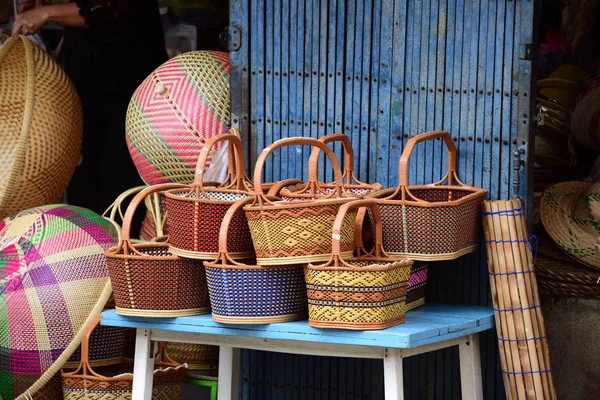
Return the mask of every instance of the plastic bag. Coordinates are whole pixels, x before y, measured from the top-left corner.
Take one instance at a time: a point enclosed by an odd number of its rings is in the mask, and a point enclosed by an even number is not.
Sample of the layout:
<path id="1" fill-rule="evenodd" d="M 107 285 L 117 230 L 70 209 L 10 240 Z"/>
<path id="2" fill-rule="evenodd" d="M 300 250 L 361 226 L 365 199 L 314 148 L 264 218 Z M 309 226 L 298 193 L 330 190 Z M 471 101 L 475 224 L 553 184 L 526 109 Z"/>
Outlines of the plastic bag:
<path id="1" fill-rule="evenodd" d="M 204 181 L 209 181 L 224 182 L 227 178 L 229 158 L 228 155 L 228 148 L 229 142 L 225 141 L 224 145 L 213 155 L 212 160 L 204 174 Z"/>

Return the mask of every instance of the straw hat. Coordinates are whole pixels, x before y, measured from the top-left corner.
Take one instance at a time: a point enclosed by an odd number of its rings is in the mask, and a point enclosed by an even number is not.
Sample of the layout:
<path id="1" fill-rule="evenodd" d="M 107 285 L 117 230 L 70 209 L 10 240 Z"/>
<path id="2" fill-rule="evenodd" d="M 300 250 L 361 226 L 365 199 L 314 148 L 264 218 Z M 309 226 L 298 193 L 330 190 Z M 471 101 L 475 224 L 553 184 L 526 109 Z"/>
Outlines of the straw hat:
<path id="1" fill-rule="evenodd" d="M 572 257 L 584 264 L 594 268 L 600 269 L 600 255 L 595 246 L 597 237 L 600 236 L 600 183 L 593 183 L 574 181 L 558 183 L 550 187 L 544 191 L 541 201 L 540 210 L 542 224 L 555 243 Z"/>

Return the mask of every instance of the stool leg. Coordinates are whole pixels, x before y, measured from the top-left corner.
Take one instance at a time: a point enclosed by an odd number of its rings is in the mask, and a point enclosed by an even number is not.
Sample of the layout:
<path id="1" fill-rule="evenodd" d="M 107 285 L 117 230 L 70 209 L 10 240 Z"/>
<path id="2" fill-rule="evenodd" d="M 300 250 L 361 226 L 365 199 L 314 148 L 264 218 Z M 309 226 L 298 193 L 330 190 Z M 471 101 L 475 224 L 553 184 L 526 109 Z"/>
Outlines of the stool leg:
<path id="1" fill-rule="evenodd" d="M 474 334 L 467 337 L 465 337 L 465 342 L 459 344 L 460 372 L 461 382 L 462 398 L 464 399 L 483 400 L 482 380 L 480 356 L 480 350 L 478 334 Z"/>
<path id="2" fill-rule="evenodd" d="M 240 364 L 241 353 L 240 349 L 227 346 L 220 346 L 219 355 L 218 386 L 218 400 L 236 400 L 240 398 L 239 389 L 239 379 L 241 363 Z"/>
<path id="3" fill-rule="evenodd" d="M 397 349 L 386 348 L 384 351 L 384 377 L 385 399 L 388 400 L 404 400 L 403 373 L 403 359 L 401 351 Z"/>
<path id="4" fill-rule="evenodd" d="M 132 400 L 151 400 L 152 396 L 154 361 L 154 352 L 149 331 L 145 329 L 137 329 L 136 335 L 133 384 L 132 395 Z"/>

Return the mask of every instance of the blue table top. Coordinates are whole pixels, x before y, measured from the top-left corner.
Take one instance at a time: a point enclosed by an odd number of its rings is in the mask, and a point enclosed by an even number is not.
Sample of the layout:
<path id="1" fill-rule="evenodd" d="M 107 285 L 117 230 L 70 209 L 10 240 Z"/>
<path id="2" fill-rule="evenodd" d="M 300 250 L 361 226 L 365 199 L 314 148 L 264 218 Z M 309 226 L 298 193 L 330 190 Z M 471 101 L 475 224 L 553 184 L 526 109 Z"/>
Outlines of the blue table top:
<path id="1" fill-rule="evenodd" d="M 494 325 L 494 316 L 492 308 L 474 306 L 429 304 L 407 312 L 405 323 L 384 330 L 372 331 L 357 331 L 313 328 L 309 326 L 307 321 L 302 321 L 264 325 L 234 325 L 215 322 L 210 315 L 170 318 L 153 318 L 120 316 L 113 310 L 102 313 L 102 325 L 113 326 L 218 335 L 254 337 L 267 339 L 288 340 L 336 344 L 396 348 L 411 348 L 443 341 L 491 329 Z"/>

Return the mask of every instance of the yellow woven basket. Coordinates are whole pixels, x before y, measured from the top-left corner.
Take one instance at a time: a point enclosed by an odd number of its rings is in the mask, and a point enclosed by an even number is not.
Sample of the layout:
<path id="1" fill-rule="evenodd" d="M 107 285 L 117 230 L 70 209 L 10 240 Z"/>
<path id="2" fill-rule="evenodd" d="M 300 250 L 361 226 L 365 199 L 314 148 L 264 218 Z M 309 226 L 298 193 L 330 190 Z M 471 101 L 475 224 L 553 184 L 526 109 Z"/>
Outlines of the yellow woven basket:
<path id="1" fill-rule="evenodd" d="M 79 159 L 82 136 L 82 119 L 81 106 L 76 90 L 66 75 L 51 57 L 25 37 L 16 39 L 0 34 L 0 161 L 0 219 L 29 208 L 59 202 L 70 180 Z"/>

